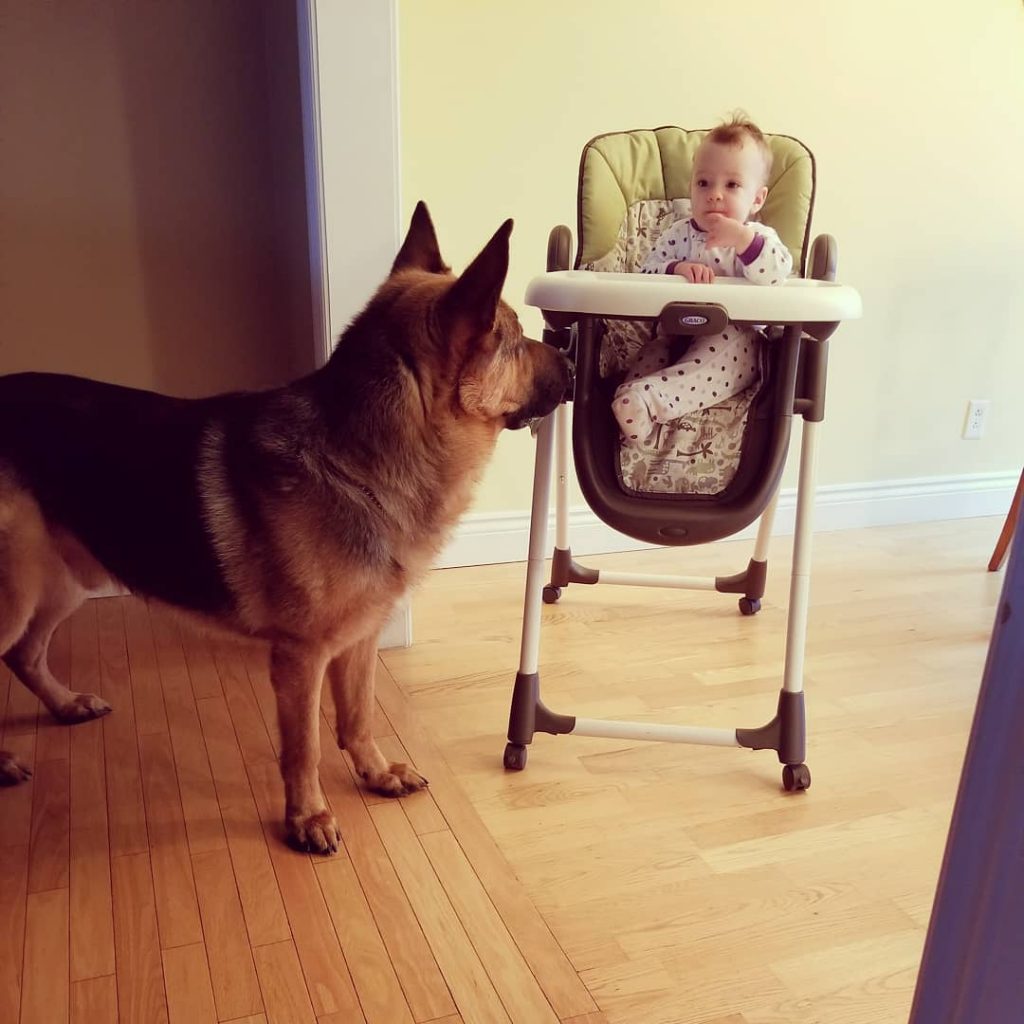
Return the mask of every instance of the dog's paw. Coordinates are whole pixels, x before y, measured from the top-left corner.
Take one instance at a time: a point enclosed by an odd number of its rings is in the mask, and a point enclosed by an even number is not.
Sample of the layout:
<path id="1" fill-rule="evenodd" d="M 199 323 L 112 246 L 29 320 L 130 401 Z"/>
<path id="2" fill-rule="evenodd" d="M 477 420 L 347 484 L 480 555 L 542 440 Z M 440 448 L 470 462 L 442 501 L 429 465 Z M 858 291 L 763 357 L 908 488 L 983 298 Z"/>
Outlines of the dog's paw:
<path id="1" fill-rule="evenodd" d="M 70 725 L 79 723 L 102 717 L 110 713 L 112 709 L 110 705 L 101 698 L 93 694 L 80 693 L 74 695 L 74 699 L 53 712 L 55 718 L 62 723 Z"/>
<path id="2" fill-rule="evenodd" d="M 403 796 L 424 788 L 429 785 L 428 780 L 405 763 L 391 763 L 387 771 L 375 774 L 366 773 L 363 777 L 369 789 L 377 793 L 391 797 Z"/>
<path id="3" fill-rule="evenodd" d="M 311 815 L 290 817 L 286 823 L 288 840 L 296 848 L 304 851 L 325 854 L 333 854 L 339 850 L 341 842 L 341 832 L 333 815 L 329 811 L 325 810 Z"/>
<path id="4" fill-rule="evenodd" d="M 28 780 L 32 775 L 32 768 L 21 764 L 13 755 L 5 751 L 0 751 L 0 786 L 12 786 Z"/>

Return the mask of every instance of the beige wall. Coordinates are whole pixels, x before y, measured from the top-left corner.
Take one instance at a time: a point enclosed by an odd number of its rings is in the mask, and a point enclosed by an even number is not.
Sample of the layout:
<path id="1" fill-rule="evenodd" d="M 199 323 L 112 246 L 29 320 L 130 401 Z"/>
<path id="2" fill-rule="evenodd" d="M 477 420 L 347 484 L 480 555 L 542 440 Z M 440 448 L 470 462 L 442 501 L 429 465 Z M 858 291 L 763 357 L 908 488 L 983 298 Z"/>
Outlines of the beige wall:
<path id="1" fill-rule="evenodd" d="M 708 127 L 737 106 L 744 107 L 765 129 L 799 136 L 815 151 L 820 176 L 814 230 L 835 234 L 840 246 L 840 277 L 862 291 L 866 318 L 839 331 L 832 344 L 830 394 L 820 467 L 820 482 L 838 484 L 1017 470 L 1024 455 L 1024 405 L 1019 398 L 1024 372 L 1024 204 L 1021 200 L 1024 10 L 1018 0 L 977 0 L 961 3 L 802 0 L 704 5 L 681 2 L 507 0 L 401 0 L 399 26 L 404 211 L 426 198 L 434 216 L 445 255 L 457 269 L 465 265 L 504 217 L 515 217 L 512 263 L 505 294 L 535 333 L 540 319 L 520 302 L 528 279 L 542 270 L 548 230 L 559 222 L 575 227 L 575 188 L 580 149 L 600 132 L 665 124 Z M 476 504 L 477 512 L 527 508 L 532 446 L 522 434 L 505 436 Z M 979 443 L 959 440 L 966 403 L 971 397 L 992 399 L 988 433 Z"/>
<path id="2" fill-rule="evenodd" d="M 30 369 L 69 372 L 186 395 L 276 383 L 313 364 L 298 76 L 291 5 L 226 0 L 163 4 L 99 3 L 5 3 L 0 36 L 0 230 L 0 372 Z"/>

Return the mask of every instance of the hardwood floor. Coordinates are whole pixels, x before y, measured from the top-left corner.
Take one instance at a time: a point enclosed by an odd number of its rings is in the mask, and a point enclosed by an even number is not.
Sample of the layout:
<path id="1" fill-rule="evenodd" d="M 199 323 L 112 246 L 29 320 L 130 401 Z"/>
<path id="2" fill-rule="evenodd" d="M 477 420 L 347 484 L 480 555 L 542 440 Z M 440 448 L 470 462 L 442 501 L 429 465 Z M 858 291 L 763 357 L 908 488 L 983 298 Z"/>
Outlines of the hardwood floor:
<path id="1" fill-rule="evenodd" d="M 329 860 L 295 853 L 281 843 L 276 725 L 266 666 L 250 650 L 187 633 L 170 617 L 130 597 L 90 602 L 57 634 L 52 663 L 76 688 L 101 692 L 116 708 L 104 721 L 67 730 L 54 724 L 23 688 L 0 667 L 0 744 L 35 765 L 34 779 L 0 795 L 0 1022 L 373 1022 L 631 1024 L 900 1024 L 906 1020 L 1002 575 L 985 572 L 999 520 L 981 519 L 817 535 L 807 656 L 810 792 L 784 795 L 773 755 L 749 751 L 538 735 L 523 774 L 500 768 L 511 683 L 517 666 L 524 566 L 510 565 L 434 572 L 414 600 L 414 647 L 383 653 L 378 670 L 378 734 L 392 757 L 410 757 L 431 781 L 431 790 L 396 803 L 361 792 L 324 719 L 322 784 L 343 826 L 345 849 Z M 732 599 L 711 593 L 573 586 L 543 616 L 541 679 L 547 705 L 577 715 L 730 726 L 760 724 L 773 714 L 783 658 L 789 541 L 772 546 L 768 592 L 759 616 L 742 618 Z M 695 551 L 643 552 L 581 560 L 599 567 L 694 574 L 728 574 L 745 566 L 750 545 L 735 542 Z"/>

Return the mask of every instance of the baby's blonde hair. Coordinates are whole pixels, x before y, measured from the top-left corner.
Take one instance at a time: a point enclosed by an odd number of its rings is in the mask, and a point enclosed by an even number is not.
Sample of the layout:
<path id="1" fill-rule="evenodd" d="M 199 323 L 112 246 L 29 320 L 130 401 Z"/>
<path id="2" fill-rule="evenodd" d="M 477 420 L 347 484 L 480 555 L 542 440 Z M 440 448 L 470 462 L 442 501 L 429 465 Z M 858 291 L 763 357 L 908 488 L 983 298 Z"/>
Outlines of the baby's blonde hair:
<path id="1" fill-rule="evenodd" d="M 760 128 L 742 111 L 734 111 L 728 120 L 712 129 L 705 138 L 703 142 L 712 142 L 723 145 L 732 146 L 742 145 L 745 138 L 749 138 L 758 148 L 764 164 L 764 181 L 767 185 L 773 162 L 773 155 L 767 140 Z"/>

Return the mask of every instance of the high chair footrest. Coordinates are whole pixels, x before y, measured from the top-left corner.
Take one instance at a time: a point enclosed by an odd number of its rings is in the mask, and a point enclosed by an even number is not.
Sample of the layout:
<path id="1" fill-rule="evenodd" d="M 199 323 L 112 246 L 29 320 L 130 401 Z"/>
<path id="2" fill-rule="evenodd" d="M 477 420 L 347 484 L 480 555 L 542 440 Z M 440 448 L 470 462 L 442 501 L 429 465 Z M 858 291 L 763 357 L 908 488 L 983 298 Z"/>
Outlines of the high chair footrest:
<path id="1" fill-rule="evenodd" d="M 746 570 L 735 575 L 724 577 L 715 577 L 715 589 L 722 593 L 739 593 L 752 600 L 759 599 L 764 595 L 767 576 L 767 561 L 759 561 L 750 559 Z"/>
<path id="2" fill-rule="evenodd" d="M 575 728 L 576 718 L 551 712 L 539 699 L 539 674 L 518 672 L 516 677 L 511 705 L 507 737 L 510 744 L 524 746 L 530 744 L 536 731 L 555 735 L 570 733 Z"/>
<path id="3" fill-rule="evenodd" d="M 776 716 L 764 726 L 752 729 L 736 729 L 736 738 L 739 745 L 754 750 L 771 749 L 777 751 L 779 762 L 788 765 L 800 765 L 804 760 L 806 752 L 805 709 L 803 692 L 789 692 L 784 690 L 780 692 Z"/>
<path id="4" fill-rule="evenodd" d="M 571 549 L 554 547 L 551 571 L 551 586 L 558 588 L 563 587 L 571 583 L 594 584 L 598 582 L 599 574 L 598 570 L 586 568 L 575 561 L 572 556 Z"/>

